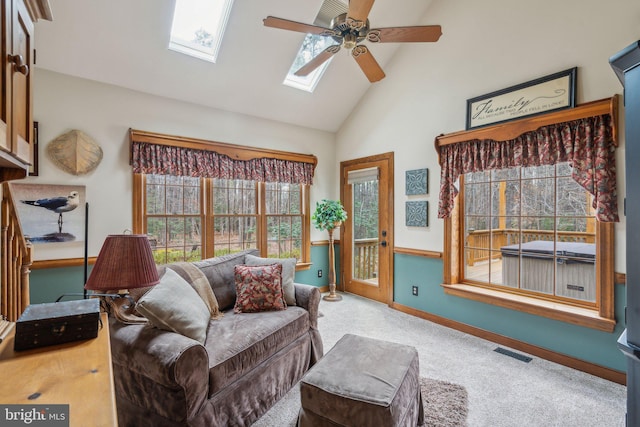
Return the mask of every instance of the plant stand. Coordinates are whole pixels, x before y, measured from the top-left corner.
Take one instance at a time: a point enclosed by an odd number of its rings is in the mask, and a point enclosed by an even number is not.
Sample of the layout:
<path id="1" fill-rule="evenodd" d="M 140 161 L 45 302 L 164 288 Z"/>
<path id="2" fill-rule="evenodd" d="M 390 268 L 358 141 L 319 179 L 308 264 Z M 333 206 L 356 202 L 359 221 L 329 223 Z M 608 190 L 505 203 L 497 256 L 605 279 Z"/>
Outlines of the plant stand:
<path id="1" fill-rule="evenodd" d="M 327 301 L 338 301 L 342 300 L 342 296 L 336 293 L 335 272 L 335 256 L 334 247 L 333 228 L 328 230 L 329 234 L 329 270 L 328 274 L 329 284 L 329 294 L 324 296 L 323 299 Z"/>

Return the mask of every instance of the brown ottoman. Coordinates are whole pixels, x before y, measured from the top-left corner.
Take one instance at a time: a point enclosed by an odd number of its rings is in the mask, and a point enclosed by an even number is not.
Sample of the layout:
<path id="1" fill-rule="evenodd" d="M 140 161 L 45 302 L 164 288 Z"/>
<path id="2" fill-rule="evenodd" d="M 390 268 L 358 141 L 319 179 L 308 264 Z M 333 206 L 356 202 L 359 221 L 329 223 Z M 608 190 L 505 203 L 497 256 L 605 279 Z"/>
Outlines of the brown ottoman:
<path id="1" fill-rule="evenodd" d="M 297 425 L 301 427 L 320 426 L 414 426 L 423 424 L 423 409 L 419 383 L 419 361 L 417 351 L 414 347 L 347 334 L 340 339 L 336 344 L 300 381 L 301 407 Z"/>

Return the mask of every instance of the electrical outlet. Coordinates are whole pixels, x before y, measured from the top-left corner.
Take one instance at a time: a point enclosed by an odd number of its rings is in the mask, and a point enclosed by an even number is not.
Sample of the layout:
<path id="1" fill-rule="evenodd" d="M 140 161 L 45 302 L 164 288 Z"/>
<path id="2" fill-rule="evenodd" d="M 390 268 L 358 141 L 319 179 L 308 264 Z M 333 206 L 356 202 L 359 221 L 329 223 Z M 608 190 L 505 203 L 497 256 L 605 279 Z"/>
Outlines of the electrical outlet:
<path id="1" fill-rule="evenodd" d="M 414 296 L 418 296 L 418 286 L 412 286 L 412 295 Z"/>
<path id="2" fill-rule="evenodd" d="M 321 269 L 320 268 L 317 272 L 317 277 L 320 278 L 323 276 L 323 273 Z"/>

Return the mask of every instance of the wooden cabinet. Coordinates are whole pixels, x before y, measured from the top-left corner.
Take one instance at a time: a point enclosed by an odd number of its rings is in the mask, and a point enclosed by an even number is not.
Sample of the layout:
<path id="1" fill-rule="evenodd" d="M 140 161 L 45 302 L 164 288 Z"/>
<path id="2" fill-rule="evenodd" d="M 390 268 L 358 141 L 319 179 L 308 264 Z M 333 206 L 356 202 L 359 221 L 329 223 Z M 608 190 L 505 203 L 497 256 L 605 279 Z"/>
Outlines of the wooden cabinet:
<path id="1" fill-rule="evenodd" d="M 52 20 L 51 11 L 48 0 L 0 0 L 2 9 L 2 41 L 0 61 L 2 65 L 2 75 L 0 81 L 2 88 L 0 92 L 0 181 L 25 177 L 33 158 L 33 122 L 32 103 L 33 97 L 32 82 L 34 59 L 34 23 L 41 19 Z"/>
<path id="2" fill-rule="evenodd" d="M 624 87 L 625 141 L 625 182 L 626 186 L 625 203 L 626 229 L 626 296 L 625 319 L 626 328 L 618 340 L 618 347 L 626 357 L 627 365 L 627 407 L 626 426 L 640 426 L 640 264 L 637 260 L 640 256 L 640 190 L 640 169 L 637 165 L 640 160 L 640 98 L 640 39 L 609 58 L 611 65 Z"/>

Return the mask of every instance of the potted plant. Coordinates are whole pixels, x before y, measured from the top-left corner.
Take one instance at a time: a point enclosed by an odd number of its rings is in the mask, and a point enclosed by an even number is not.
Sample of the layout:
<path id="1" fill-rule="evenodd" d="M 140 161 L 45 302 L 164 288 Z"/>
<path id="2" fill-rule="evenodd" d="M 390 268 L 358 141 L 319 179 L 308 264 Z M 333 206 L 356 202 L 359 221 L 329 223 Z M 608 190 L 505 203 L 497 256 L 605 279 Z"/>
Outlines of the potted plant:
<path id="1" fill-rule="evenodd" d="M 328 231 L 329 237 L 329 272 L 328 276 L 330 293 L 322 298 L 328 301 L 338 301 L 342 299 L 341 295 L 336 294 L 335 271 L 335 256 L 333 244 L 333 232 L 335 228 L 340 226 L 347 218 L 347 214 L 343 206 L 340 201 L 324 199 L 316 203 L 316 208 L 311 218 L 316 228 L 320 230 L 324 230 Z"/>

